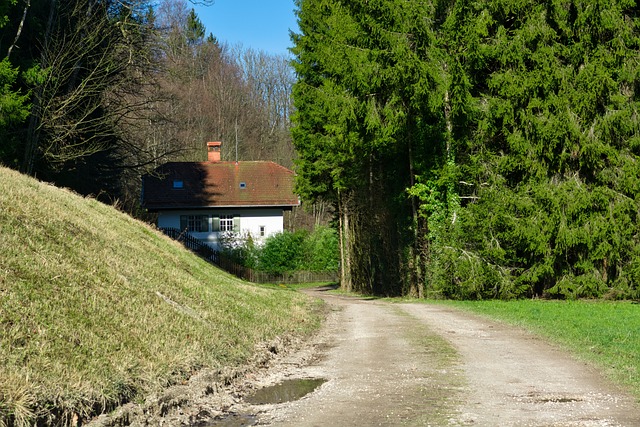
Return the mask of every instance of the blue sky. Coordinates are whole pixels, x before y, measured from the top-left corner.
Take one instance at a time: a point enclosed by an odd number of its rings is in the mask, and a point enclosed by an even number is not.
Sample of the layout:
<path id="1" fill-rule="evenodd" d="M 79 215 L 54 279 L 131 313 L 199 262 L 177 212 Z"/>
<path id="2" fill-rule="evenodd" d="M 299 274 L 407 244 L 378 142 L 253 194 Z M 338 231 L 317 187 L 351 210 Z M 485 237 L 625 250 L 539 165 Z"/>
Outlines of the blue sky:
<path id="1" fill-rule="evenodd" d="M 192 5 L 200 19 L 206 27 L 206 34 L 212 33 L 221 43 L 225 42 L 232 46 L 240 44 L 245 48 L 249 47 L 272 54 L 289 54 L 287 48 L 291 46 L 289 30 L 298 31 L 294 10 L 295 6 L 293 0 L 216 0 L 212 6 Z"/>

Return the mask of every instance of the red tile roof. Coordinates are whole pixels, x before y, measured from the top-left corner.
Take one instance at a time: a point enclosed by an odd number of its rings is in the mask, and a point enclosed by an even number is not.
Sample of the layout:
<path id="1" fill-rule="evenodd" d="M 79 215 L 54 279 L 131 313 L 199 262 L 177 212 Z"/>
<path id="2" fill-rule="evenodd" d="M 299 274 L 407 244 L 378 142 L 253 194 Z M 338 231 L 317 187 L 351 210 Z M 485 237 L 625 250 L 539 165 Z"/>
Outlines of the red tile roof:
<path id="1" fill-rule="evenodd" d="M 142 205 L 149 210 L 188 208 L 217 207 L 290 207 L 299 205 L 298 197 L 293 193 L 294 173 L 290 170 L 272 162 L 262 161 L 237 162 L 178 162 L 168 163 L 157 168 L 154 173 L 143 178 Z M 182 188 L 174 188 L 174 181 L 182 181 Z"/>

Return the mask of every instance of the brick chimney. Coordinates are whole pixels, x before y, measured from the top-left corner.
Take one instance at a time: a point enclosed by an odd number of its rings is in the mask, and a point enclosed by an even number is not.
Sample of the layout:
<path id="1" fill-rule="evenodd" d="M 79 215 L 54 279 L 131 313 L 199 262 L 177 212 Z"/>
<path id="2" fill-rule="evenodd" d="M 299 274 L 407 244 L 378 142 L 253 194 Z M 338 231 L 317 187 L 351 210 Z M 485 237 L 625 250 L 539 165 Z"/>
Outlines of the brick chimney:
<path id="1" fill-rule="evenodd" d="M 221 142 L 208 142 L 207 144 L 208 160 L 210 162 L 220 162 L 221 160 Z"/>

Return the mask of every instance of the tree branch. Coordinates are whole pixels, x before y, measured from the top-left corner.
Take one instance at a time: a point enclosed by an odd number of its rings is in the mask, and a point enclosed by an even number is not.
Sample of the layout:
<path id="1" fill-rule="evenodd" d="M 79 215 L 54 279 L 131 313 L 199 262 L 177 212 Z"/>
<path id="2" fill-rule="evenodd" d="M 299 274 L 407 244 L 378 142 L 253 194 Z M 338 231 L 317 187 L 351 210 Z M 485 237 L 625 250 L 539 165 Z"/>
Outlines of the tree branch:
<path id="1" fill-rule="evenodd" d="M 23 13 L 21 21 L 18 28 L 16 36 L 13 42 L 9 48 L 8 51 L 7 55 L 7 59 L 9 59 L 10 55 L 20 36 L 25 22 L 28 9 L 30 6 L 30 1 L 32 0 L 26 0 L 26 4 Z"/>

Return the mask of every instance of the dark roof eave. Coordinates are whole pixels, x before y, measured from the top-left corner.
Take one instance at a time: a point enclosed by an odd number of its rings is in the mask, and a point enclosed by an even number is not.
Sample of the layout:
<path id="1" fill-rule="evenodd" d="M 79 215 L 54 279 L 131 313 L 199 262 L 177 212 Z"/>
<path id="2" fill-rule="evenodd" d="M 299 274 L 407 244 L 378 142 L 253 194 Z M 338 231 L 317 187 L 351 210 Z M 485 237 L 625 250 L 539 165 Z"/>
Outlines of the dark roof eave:
<path id="1" fill-rule="evenodd" d="M 192 206 L 185 205 L 181 206 L 169 205 L 151 206 L 147 206 L 143 204 L 142 207 L 150 211 L 167 210 L 187 210 L 210 209 L 218 209 L 241 208 L 290 208 L 300 206 L 300 202 L 295 203 L 288 203 L 270 204 L 258 205 L 254 204 L 248 205 L 190 205 Z"/>

